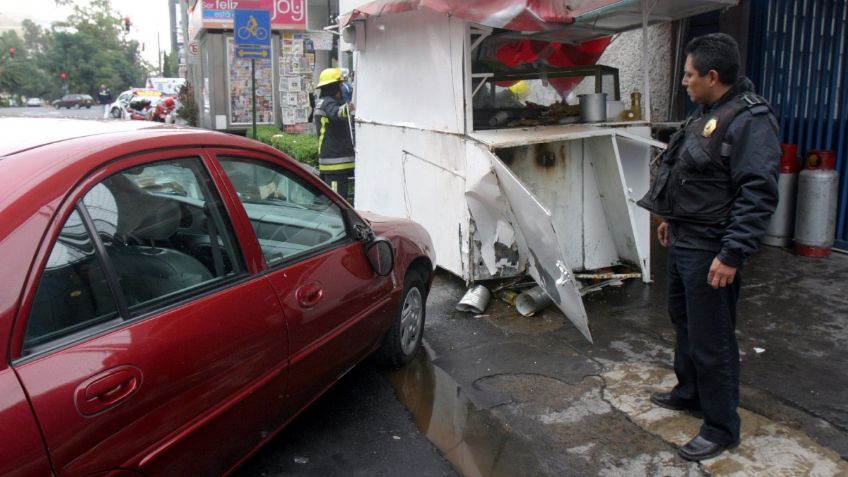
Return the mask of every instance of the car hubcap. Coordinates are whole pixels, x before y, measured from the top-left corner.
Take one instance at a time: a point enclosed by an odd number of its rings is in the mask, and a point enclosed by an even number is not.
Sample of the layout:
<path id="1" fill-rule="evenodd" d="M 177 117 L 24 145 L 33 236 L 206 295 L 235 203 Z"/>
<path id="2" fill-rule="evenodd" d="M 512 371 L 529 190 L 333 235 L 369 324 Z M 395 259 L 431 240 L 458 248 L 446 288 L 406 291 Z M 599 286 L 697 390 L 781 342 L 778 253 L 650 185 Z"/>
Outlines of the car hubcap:
<path id="1" fill-rule="evenodd" d="M 415 351 L 421 329 L 423 318 L 423 302 L 421 293 L 418 287 L 413 287 L 408 292 L 405 298 L 401 314 L 401 347 L 404 354 L 409 355 Z"/>

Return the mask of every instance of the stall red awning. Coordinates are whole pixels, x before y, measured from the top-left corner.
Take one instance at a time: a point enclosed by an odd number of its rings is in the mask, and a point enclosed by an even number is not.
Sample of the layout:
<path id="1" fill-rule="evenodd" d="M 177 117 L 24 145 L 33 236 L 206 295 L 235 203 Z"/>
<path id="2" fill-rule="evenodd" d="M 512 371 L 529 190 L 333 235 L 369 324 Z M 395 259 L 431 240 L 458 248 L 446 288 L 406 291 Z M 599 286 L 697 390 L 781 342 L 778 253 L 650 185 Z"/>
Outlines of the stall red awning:
<path id="1" fill-rule="evenodd" d="M 574 18 L 580 14 L 620 2 L 620 0 L 572 0 L 567 3 L 561 0 L 375 0 L 353 10 L 349 13 L 340 17 L 340 27 L 344 27 L 351 22 L 365 17 L 420 10 L 428 10 L 453 16 L 466 21 L 490 27 L 526 32 L 539 32 L 559 29 L 574 22 Z"/>

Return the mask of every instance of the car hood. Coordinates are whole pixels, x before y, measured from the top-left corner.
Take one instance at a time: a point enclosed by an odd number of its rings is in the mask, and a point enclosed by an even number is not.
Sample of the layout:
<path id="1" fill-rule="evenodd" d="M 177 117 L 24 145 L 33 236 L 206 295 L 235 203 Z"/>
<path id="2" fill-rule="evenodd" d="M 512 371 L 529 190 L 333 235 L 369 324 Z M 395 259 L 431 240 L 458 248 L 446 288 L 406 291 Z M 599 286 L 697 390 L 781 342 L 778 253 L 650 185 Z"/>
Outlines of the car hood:
<path id="1" fill-rule="evenodd" d="M 424 227 L 417 223 L 408 219 L 384 216 L 370 211 L 365 211 L 357 210 L 357 213 L 363 218 L 368 221 L 375 236 L 387 238 L 397 246 L 402 242 L 409 244 L 414 244 L 435 263 L 435 254 L 431 238 L 429 234 Z"/>

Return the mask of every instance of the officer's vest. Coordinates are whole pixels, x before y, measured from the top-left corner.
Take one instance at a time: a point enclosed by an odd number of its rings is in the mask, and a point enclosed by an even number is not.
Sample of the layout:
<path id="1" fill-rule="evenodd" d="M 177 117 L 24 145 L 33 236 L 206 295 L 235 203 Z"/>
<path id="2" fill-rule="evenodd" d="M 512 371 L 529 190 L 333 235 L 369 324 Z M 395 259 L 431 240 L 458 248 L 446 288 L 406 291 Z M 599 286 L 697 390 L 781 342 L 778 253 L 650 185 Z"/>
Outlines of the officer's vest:
<path id="1" fill-rule="evenodd" d="M 690 117 L 681 129 L 673 135 L 666 149 L 659 158 L 661 162 L 651 189 L 637 204 L 664 218 L 711 224 L 723 223 L 729 216 L 735 195 L 730 175 L 729 160 L 733 146 L 725 140 L 727 129 L 736 117 L 747 109 L 754 115 L 769 113 L 771 109 L 766 101 L 755 93 L 746 92 L 735 97 L 708 113 L 696 118 Z"/>

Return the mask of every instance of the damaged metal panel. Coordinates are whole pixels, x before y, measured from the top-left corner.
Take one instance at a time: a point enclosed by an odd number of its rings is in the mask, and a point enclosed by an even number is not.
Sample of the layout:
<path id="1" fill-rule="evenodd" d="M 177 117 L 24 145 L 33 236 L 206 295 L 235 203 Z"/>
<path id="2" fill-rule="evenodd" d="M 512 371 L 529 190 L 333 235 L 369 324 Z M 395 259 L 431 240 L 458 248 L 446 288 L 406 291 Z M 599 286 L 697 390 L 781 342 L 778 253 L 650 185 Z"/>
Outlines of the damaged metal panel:
<path id="1" fill-rule="evenodd" d="M 490 158 L 498 178 L 501 190 L 508 201 L 510 208 L 526 242 L 529 274 L 539 285 L 588 341 L 592 342 L 587 316 L 576 282 L 560 247 L 560 239 L 551 221 L 551 214 L 533 195 L 510 170 L 506 165 L 492 154 Z"/>
<path id="2" fill-rule="evenodd" d="M 465 197 L 470 215 L 475 247 L 471 248 L 480 261 L 475 260 L 472 276 L 472 280 L 517 276 L 526 272 L 526 253 L 520 252 L 527 249 L 522 234 L 513 225 L 515 221 L 506 198 L 503 194 L 492 166 L 490 155 L 475 144 L 467 143 L 465 149 L 467 160 L 467 186 Z"/>
<path id="3" fill-rule="evenodd" d="M 527 189 L 548 209 L 554 211 L 552 220 L 561 240 L 559 244 L 569 264 L 574 267 L 581 268 L 584 262 L 583 250 L 584 218 L 584 199 L 582 191 L 582 146 L 580 141 L 560 141 L 495 149 L 494 154 L 509 167 Z"/>

